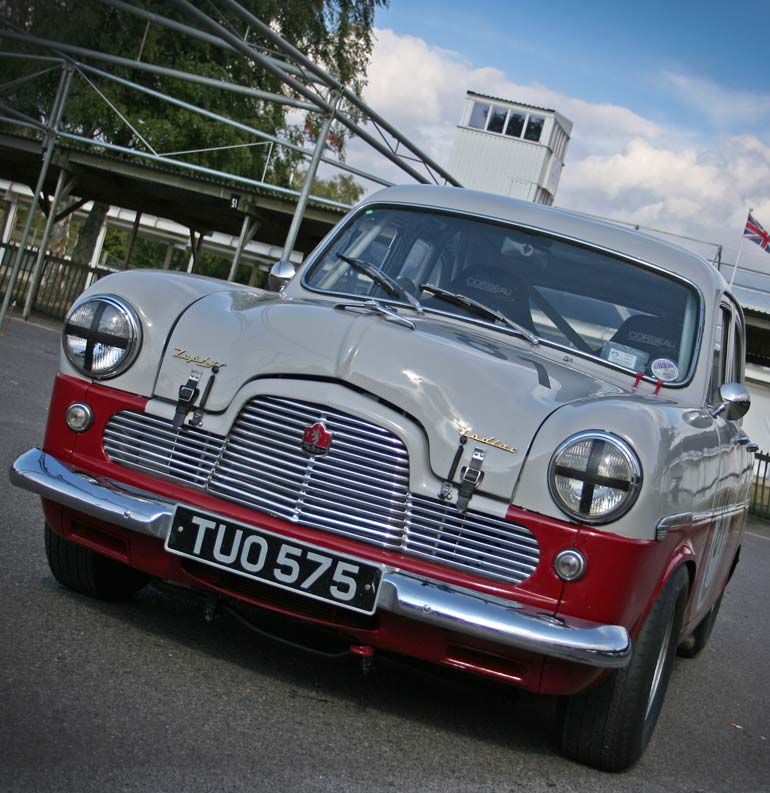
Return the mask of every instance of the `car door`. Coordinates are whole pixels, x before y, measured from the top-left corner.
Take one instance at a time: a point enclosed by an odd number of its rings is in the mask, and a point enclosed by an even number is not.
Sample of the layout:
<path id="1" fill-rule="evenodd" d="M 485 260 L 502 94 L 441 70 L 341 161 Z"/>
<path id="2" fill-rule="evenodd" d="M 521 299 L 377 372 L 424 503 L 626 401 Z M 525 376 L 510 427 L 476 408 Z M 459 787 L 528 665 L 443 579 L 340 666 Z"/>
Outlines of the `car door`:
<path id="1" fill-rule="evenodd" d="M 746 448 L 748 440 L 742 428 L 742 419 L 728 420 L 724 411 L 716 413 L 721 401 L 719 390 L 724 383 L 743 382 L 745 335 L 742 313 L 736 304 L 725 298 L 720 305 L 717 318 L 709 399 L 714 425 L 719 437 L 719 476 L 716 483 L 711 513 L 696 580 L 695 612 L 706 612 L 721 592 L 739 544 L 747 509 L 747 496 L 750 480 L 751 460 Z"/>

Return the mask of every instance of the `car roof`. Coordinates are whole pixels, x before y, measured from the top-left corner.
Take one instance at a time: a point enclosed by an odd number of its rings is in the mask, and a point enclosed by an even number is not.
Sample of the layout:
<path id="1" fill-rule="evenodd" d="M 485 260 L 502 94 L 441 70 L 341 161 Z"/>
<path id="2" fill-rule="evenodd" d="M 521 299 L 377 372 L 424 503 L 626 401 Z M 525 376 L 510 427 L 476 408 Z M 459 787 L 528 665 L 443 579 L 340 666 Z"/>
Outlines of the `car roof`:
<path id="1" fill-rule="evenodd" d="M 427 185 L 406 185 L 385 188 L 367 197 L 359 206 L 380 203 L 403 204 L 468 213 L 504 221 L 581 241 L 604 248 L 624 256 L 641 260 L 677 274 L 695 283 L 708 295 L 725 289 L 725 282 L 718 270 L 704 258 L 682 247 L 631 228 L 578 213 L 493 194 L 462 188 Z"/>

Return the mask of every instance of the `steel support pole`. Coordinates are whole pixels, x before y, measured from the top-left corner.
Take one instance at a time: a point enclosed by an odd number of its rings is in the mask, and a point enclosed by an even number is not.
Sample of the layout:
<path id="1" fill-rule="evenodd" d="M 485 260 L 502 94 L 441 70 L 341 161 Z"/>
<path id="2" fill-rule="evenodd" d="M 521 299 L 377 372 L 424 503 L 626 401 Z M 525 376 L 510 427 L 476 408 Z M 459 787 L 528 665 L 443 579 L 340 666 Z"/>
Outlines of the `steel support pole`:
<path id="1" fill-rule="evenodd" d="M 0 243 L 4 246 L 9 243 L 16 225 L 16 221 L 18 205 L 18 198 L 12 197 L 8 202 L 2 233 L 0 236 Z M 0 251 L 0 264 L 1 266 L 10 249 L 3 247 Z"/>
<path id="2" fill-rule="evenodd" d="M 256 231 L 260 227 L 260 222 L 248 215 L 244 215 L 242 227 L 238 242 L 227 278 L 228 281 L 234 281 L 241 256 L 244 248 L 253 237 Z"/>
<path id="3" fill-rule="evenodd" d="M 90 268 L 94 269 L 99 266 L 99 262 L 101 257 L 108 227 L 106 216 L 100 228 L 89 265 Z"/>
<path id="4" fill-rule="evenodd" d="M 116 65 L 121 65 L 212 87 L 237 92 L 315 112 L 319 111 L 317 105 L 273 94 L 180 71 L 138 62 L 29 35 L 3 31 L 3 35 L 25 43 L 56 49 L 86 58 L 93 58 Z M 183 101 L 176 98 L 84 63 L 76 63 L 78 68 L 133 89 L 241 130 L 299 153 L 303 153 L 303 148 L 257 129 Z M 391 186 L 392 182 L 349 165 L 329 158 L 322 158 L 322 161 L 335 167 L 384 186 Z M 30 122 L 14 121 L 20 125 L 39 128 Z M 220 45 L 227 46 L 224 42 L 212 36 Z"/>
<path id="5" fill-rule="evenodd" d="M 46 223 L 36 259 L 32 272 L 30 285 L 28 289 L 22 315 L 23 320 L 28 320 L 38 291 L 44 262 L 49 242 L 50 236 L 56 221 L 56 216 L 59 203 L 64 195 L 72 185 L 73 181 L 66 182 L 66 171 L 62 168 L 59 173 L 53 199 L 49 209 Z"/>
<path id="6" fill-rule="evenodd" d="M 196 229 L 189 229 L 191 253 L 187 268 L 187 273 L 193 273 L 198 263 L 199 254 L 203 240 L 207 233 L 204 231 L 197 232 L 197 241 L 196 238 Z"/>
<path id="7" fill-rule="evenodd" d="M 364 113 L 366 117 L 384 129 L 428 166 L 452 185 L 461 186 L 455 179 L 365 103 L 358 96 L 313 62 L 245 8 L 232 0 L 221 0 L 222 4 L 227 6 L 241 17 L 247 24 L 265 36 L 301 64 L 304 68 L 260 52 L 267 65 L 280 69 L 283 73 L 310 80 L 314 83 L 337 90 L 342 87 L 344 98 Z M 100 0 L 100 2 L 131 14 L 224 49 L 243 54 L 243 50 L 236 44 L 245 42 L 236 38 L 225 38 L 221 36 L 222 25 L 216 36 L 201 30 L 119 0 Z M 339 114 L 339 120 L 345 122 L 345 114 Z M 210 23 L 215 22 L 209 18 Z"/>
<path id="8" fill-rule="evenodd" d="M 449 173 L 402 134 L 342 83 L 316 64 L 269 26 L 241 5 L 235 0 L 219 0 L 227 7 L 258 32 L 286 53 L 290 57 L 330 88 L 365 114 L 370 120 L 384 129 L 430 169 L 454 186 L 462 186 Z M 345 119 L 341 117 L 340 120 L 344 123 Z"/>
<path id="9" fill-rule="evenodd" d="M 148 63 L 60 42 L 25 33 L 3 30 L 1 37 L 43 47 L 83 58 L 101 61 L 135 70 L 169 77 L 206 86 L 212 88 L 236 93 L 311 111 L 316 109 L 313 104 L 282 95 L 264 91 L 247 86 Z M 218 38 L 217 44 L 224 44 Z M 33 57 L 24 55 L 25 59 Z"/>
<path id="10" fill-rule="evenodd" d="M 300 81 L 294 78 L 283 69 L 260 53 L 252 46 L 247 44 L 197 8 L 187 0 L 170 0 L 173 4 L 190 15 L 229 44 L 240 53 L 273 74 L 296 91 L 300 95 L 316 104 L 320 112 L 334 114 L 336 109 L 316 92 L 308 88 Z M 428 178 L 402 160 L 393 150 L 379 141 L 365 130 L 343 114 L 339 114 L 339 121 L 361 139 L 420 183 L 429 183 Z"/>
<path id="11" fill-rule="evenodd" d="M 169 270 L 170 268 L 172 259 L 175 248 L 175 242 L 169 242 L 166 251 L 163 264 L 163 270 Z"/>
<path id="12" fill-rule="evenodd" d="M 196 173 L 202 173 L 208 176 L 220 177 L 228 181 L 260 188 L 265 188 L 276 193 L 293 197 L 298 195 L 298 191 L 270 183 L 263 183 L 253 179 L 239 176 L 235 174 L 195 165 L 184 161 L 153 155 L 147 152 L 91 139 L 65 132 L 59 132 L 59 138 L 76 141 L 105 150 L 125 153 L 136 157 L 169 164 Z M 320 197 L 313 197 L 319 204 L 348 210 L 351 205 Z"/>
<path id="13" fill-rule="evenodd" d="M 262 139 L 305 155 L 303 147 L 264 132 L 256 128 L 184 101 L 163 92 L 158 91 L 85 64 L 78 64 L 81 69 L 145 94 L 226 125 L 246 132 Z M 375 175 L 329 158 L 322 158 L 322 161 L 335 167 L 357 175 L 385 186 L 390 186 L 394 183 Z M 313 112 L 318 109 L 312 106 Z"/>
<path id="14" fill-rule="evenodd" d="M 73 67 L 67 63 L 63 68 L 52 110 L 50 132 L 46 134 L 43 146 L 43 161 L 26 222 L 19 245 L 5 296 L 0 311 L 0 332 L 5 328 L 5 322 L 29 235 L 37 208 L 37 198 L 43 190 L 54 151 L 55 145 L 55 135 L 60 123 L 72 79 Z"/>
<path id="15" fill-rule="evenodd" d="M 310 162 L 303 186 L 299 196 L 290 227 L 284 245 L 281 259 L 288 261 L 295 245 L 316 174 L 323 149 L 327 139 L 334 117 L 333 113 L 325 118 L 321 127 Z"/>
<path id="16" fill-rule="evenodd" d="M 143 212 L 139 211 L 136 211 L 134 220 L 129 237 L 126 253 L 124 258 L 123 267 L 124 270 L 128 268 L 135 244 Z"/>

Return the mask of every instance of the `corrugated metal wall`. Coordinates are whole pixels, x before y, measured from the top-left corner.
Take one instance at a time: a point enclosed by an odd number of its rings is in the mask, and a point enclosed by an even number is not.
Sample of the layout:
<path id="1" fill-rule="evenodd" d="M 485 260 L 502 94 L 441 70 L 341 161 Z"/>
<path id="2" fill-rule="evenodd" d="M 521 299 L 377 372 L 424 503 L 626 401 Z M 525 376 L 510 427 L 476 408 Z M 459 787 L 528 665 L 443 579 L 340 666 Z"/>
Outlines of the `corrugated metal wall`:
<path id="1" fill-rule="evenodd" d="M 535 189 L 542 179 L 545 165 L 550 156 L 550 150 L 545 146 L 473 129 L 461 127 L 457 129 L 448 169 L 464 186 L 532 200 L 529 195 L 521 195 L 522 184 L 528 183 Z M 549 118 L 543 136 L 547 141 L 551 122 Z"/>

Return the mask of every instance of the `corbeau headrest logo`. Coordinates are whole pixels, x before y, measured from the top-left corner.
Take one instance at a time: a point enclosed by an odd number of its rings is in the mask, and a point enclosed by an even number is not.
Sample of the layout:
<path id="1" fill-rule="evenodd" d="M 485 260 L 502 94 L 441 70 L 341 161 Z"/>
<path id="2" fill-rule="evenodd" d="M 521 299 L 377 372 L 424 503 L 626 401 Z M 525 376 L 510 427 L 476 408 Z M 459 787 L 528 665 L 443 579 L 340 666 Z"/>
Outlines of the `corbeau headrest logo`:
<path id="1" fill-rule="evenodd" d="M 509 297 L 512 293 L 511 289 L 487 280 L 486 280 L 471 276 L 466 279 L 466 285 L 472 288 L 488 292 L 494 294 L 503 294 Z"/>
<path id="2" fill-rule="evenodd" d="M 662 337 L 636 331 L 631 331 L 628 335 L 629 340 L 639 342 L 653 346 L 674 349 L 676 348 L 676 344 L 672 340 Z"/>

